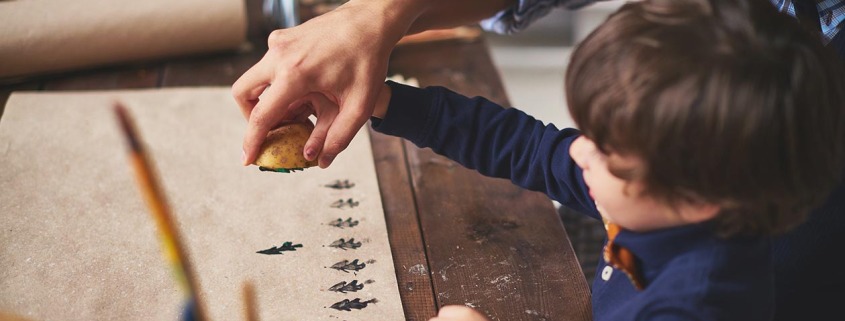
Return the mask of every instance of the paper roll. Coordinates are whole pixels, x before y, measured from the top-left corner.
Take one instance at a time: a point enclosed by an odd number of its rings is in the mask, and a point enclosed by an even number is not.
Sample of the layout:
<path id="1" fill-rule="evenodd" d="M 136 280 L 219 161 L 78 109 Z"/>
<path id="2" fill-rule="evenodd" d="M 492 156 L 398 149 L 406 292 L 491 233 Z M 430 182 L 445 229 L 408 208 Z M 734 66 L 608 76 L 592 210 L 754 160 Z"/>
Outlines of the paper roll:
<path id="1" fill-rule="evenodd" d="M 13 78 L 104 65 L 236 48 L 245 41 L 247 24 L 244 0 L 147 0 L 143 1 L 89 0 L 59 1 L 28 0 L 24 1 L 0 1 L 0 19 L 3 25 L 0 29 L 0 78 Z"/>

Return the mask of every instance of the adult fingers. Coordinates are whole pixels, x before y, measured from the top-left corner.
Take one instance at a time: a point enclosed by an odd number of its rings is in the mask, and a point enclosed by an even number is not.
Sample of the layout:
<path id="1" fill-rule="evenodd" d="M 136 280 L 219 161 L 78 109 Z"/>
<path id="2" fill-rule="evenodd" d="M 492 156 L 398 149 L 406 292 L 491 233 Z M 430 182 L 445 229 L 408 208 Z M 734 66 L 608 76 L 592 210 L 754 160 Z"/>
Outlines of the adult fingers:
<path id="1" fill-rule="evenodd" d="M 322 94 L 316 93 L 312 93 L 308 97 L 316 113 L 317 119 L 315 127 L 305 145 L 304 152 L 305 159 L 314 160 L 320 154 L 325 143 L 328 131 L 331 125 L 334 121 L 338 113 L 338 106 Z"/>
<path id="2" fill-rule="evenodd" d="M 232 94 L 242 113 L 245 119 L 249 120 L 251 112 L 259 101 L 259 97 L 269 84 L 271 73 L 265 70 L 262 60 L 248 70 L 232 84 Z"/>
<path id="3" fill-rule="evenodd" d="M 243 144 L 243 162 L 245 166 L 250 164 L 254 161 L 267 134 L 273 127 L 277 126 L 279 122 L 285 114 L 285 110 L 279 108 L 287 108 L 293 97 L 299 88 L 293 88 L 288 86 L 278 85 L 272 85 L 267 88 L 259 101 L 249 115 L 248 122 Z"/>
<path id="4" fill-rule="evenodd" d="M 310 100 L 309 101 L 306 96 L 296 100 L 287 107 L 281 114 L 280 118 L 282 121 L 289 120 L 300 122 L 308 122 L 312 124 L 309 118 L 310 116 L 316 114 Z"/>
<path id="5" fill-rule="evenodd" d="M 328 130 L 323 148 L 318 161 L 320 167 L 325 168 L 329 166 L 337 155 L 345 149 L 372 113 L 372 99 L 364 93 L 356 95 L 351 95 L 350 99 L 346 101 Z"/>

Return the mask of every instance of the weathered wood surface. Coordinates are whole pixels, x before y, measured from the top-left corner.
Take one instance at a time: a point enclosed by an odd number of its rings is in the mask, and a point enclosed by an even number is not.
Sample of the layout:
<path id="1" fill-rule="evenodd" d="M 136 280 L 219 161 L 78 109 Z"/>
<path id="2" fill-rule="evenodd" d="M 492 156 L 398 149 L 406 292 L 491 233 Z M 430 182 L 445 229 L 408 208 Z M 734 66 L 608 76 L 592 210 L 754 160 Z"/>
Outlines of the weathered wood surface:
<path id="1" fill-rule="evenodd" d="M 450 303 L 476 307 L 496 320 L 590 320 L 589 290 L 565 231 L 549 200 L 541 194 L 520 189 L 506 180 L 486 178 L 427 150 L 422 150 L 400 139 L 371 132 L 373 150 L 399 287 L 407 320 L 426 320 L 436 314 L 436 308 Z M 221 53 L 97 69 L 43 77 L 0 87 L 0 116 L 9 92 L 16 90 L 84 90 L 167 87 L 172 86 L 227 86 L 260 59 L 266 49 L 266 42 L 253 34 L 257 28 L 250 27 L 253 49 L 236 53 Z M 469 96 L 480 95 L 507 106 L 507 99 L 501 82 L 483 40 L 470 42 L 449 41 L 427 44 L 413 44 L 398 48 L 392 54 L 390 72 L 417 78 L 422 85 L 443 85 Z M 254 2 L 249 11 L 253 20 L 256 14 Z"/>
<path id="2" fill-rule="evenodd" d="M 473 306 L 483 311 L 495 320 L 589 320 L 591 314 L 588 287 L 562 224 L 550 201 L 542 194 L 521 189 L 502 179 L 486 178 L 426 149 L 422 151 L 406 141 L 406 151 L 428 258 L 437 305 L 458 304 Z M 394 52 L 390 72 L 417 78 L 422 86 L 442 85 L 468 96 L 483 96 L 508 107 L 502 83 L 482 41 L 466 43 L 440 43 L 423 46 L 411 45 L 399 48 Z"/>

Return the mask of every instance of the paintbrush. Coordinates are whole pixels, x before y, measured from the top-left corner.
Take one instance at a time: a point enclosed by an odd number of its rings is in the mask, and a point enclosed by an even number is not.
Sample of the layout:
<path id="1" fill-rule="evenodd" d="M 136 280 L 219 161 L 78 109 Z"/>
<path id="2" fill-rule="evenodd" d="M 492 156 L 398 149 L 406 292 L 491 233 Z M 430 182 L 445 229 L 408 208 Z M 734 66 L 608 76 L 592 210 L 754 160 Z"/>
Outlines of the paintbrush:
<path id="1" fill-rule="evenodd" d="M 140 191 L 156 223 L 159 233 L 162 253 L 170 265 L 172 272 L 189 299 L 193 301 L 191 305 L 194 310 L 192 314 L 196 320 L 203 321 L 207 320 L 202 303 L 199 297 L 198 286 L 192 268 L 180 239 L 178 231 L 175 229 L 171 214 L 162 191 L 159 186 L 151 163 L 147 159 L 141 140 L 127 111 L 120 103 L 116 103 L 114 109 L 130 149 L 130 159 Z"/>

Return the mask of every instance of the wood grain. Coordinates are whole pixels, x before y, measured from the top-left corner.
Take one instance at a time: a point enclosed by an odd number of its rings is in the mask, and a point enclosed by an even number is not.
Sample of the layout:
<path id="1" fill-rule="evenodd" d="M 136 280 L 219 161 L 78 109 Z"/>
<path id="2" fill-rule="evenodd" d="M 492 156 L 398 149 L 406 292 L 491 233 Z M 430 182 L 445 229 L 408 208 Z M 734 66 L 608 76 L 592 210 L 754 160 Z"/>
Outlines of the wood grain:
<path id="1" fill-rule="evenodd" d="M 426 149 L 422 150 L 406 142 L 406 150 L 433 282 L 438 307 L 454 304 L 471 306 L 481 310 L 493 320 L 589 320 L 591 316 L 589 290 L 563 226 L 549 199 L 542 194 L 521 189 L 506 180 L 484 177 Z M 480 95 L 507 106 L 507 98 L 483 42 L 435 44 L 424 47 L 397 49 L 391 62 L 391 72 L 419 79 L 421 85 L 443 85 L 469 96 Z"/>
<path id="2" fill-rule="evenodd" d="M 427 320 L 437 314 L 432 289 L 430 267 L 425 255 L 425 248 L 417 214 L 417 210 L 411 185 L 402 139 L 378 133 L 370 130 L 373 152 L 386 220 L 400 293 L 407 320 L 422 321 Z"/>
<path id="3" fill-rule="evenodd" d="M 247 70 L 260 60 L 267 48 L 250 48 L 241 53 L 227 53 L 180 59 L 169 62 L 164 66 L 160 87 L 188 86 L 230 86 Z"/>
<path id="4" fill-rule="evenodd" d="M 150 63 L 136 66 L 130 65 L 118 66 L 89 70 L 85 70 L 63 75 L 59 75 L 45 81 L 44 90 L 91 90 L 114 89 L 118 88 L 127 89 L 154 88 L 158 86 L 160 71 L 162 63 Z"/>

